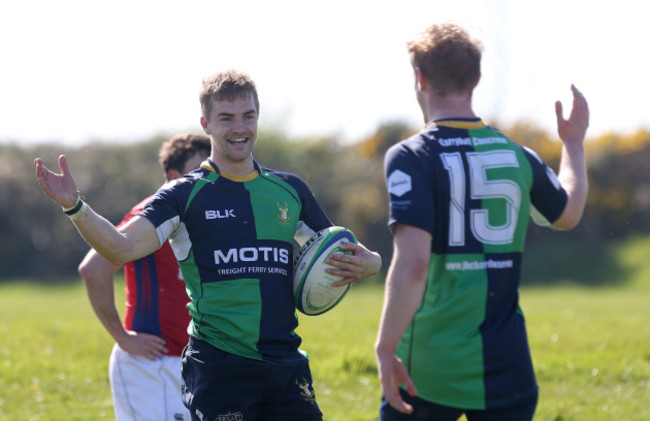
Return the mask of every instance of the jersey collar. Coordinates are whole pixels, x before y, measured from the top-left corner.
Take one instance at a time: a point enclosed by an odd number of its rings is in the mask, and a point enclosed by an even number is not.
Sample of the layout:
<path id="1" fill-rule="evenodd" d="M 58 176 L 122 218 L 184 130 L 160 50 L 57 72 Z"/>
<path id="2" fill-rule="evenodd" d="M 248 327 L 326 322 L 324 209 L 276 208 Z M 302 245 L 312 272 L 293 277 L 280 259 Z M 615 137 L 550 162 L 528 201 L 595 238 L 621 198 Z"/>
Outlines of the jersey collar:
<path id="1" fill-rule="evenodd" d="M 243 182 L 250 181 L 258 177 L 262 168 L 260 166 L 255 160 L 253 161 L 255 169 L 251 172 L 247 174 L 243 175 L 237 175 L 225 173 L 220 171 L 216 164 L 208 158 L 207 160 L 202 162 L 201 167 L 215 173 L 220 175 L 232 181 L 239 182 Z"/>
<path id="2" fill-rule="evenodd" d="M 429 124 L 425 126 L 425 129 L 431 128 L 433 126 L 443 126 L 452 128 L 467 129 L 477 129 L 485 127 L 486 123 L 479 118 L 451 118 L 449 119 L 444 119 L 436 120 Z"/>

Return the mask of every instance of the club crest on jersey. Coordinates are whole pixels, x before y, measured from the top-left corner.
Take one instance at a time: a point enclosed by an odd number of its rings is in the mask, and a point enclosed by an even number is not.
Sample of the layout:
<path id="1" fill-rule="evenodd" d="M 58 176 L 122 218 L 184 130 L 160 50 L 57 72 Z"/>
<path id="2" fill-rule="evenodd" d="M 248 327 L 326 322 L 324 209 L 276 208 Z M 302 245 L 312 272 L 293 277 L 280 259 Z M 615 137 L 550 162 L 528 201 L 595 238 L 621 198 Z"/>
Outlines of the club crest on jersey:
<path id="1" fill-rule="evenodd" d="M 280 213 L 276 215 L 283 223 L 288 223 L 292 217 L 288 215 L 289 208 L 287 202 L 285 201 L 283 207 L 278 201 L 277 203 L 278 209 Z"/>
<path id="2" fill-rule="evenodd" d="M 301 383 L 297 380 L 296 379 L 295 383 L 300 389 L 300 394 L 306 401 L 312 403 L 313 405 L 316 401 L 316 399 L 315 394 L 313 390 L 310 386 L 308 382 L 303 378 Z"/>

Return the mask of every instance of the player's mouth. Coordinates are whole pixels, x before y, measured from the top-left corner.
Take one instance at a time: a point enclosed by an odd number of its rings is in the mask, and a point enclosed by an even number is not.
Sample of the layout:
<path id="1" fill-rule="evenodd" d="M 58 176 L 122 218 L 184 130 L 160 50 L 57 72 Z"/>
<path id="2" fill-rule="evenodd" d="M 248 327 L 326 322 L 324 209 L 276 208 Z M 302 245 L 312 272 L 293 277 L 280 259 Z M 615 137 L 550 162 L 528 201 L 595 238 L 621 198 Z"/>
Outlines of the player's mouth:
<path id="1" fill-rule="evenodd" d="M 248 137 L 237 137 L 239 138 L 234 138 L 228 139 L 228 141 L 229 143 L 238 144 L 244 143 L 248 141 Z"/>

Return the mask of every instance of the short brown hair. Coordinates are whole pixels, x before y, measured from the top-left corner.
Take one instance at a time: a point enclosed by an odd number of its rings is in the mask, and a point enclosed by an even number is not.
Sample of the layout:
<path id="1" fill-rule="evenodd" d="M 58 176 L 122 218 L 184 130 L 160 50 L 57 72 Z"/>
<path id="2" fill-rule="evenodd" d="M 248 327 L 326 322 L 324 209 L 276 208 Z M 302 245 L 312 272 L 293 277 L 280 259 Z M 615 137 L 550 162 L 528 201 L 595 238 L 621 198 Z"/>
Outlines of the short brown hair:
<path id="1" fill-rule="evenodd" d="M 480 41 L 470 36 L 466 30 L 454 23 L 432 24 L 415 39 L 407 43 L 412 65 L 420 69 L 427 80 L 438 95 L 444 96 L 450 93 L 462 94 L 471 93 L 478 83 L 480 78 L 480 65 L 483 46 Z"/>
<path id="2" fill-rule="evenodd" d="M 169 140 L 163 143 L 159 150 L 159 162 L 165 174 L 170 170 L 182 171 L 186 163 L 198 153 L 204 152 L 209 157 L 211 149 L 210 139 L 207 135 L 193 134 L 180 134 L 174 136 Z"/>
<path id="3" fill-rule="evenodd" d="M 222 101 L 222 100 L 231 101 L 241 98 L 246 98 L 252 94 L 256 109 L 259 114 L 259 101 L 256 86 L 254 82 L 248 74 L 235 70 L 228 70 L 212 75 L 204 80 L 200 92 L 200 99 L 202 114 L 204 118 L 208 118 L 210 113 L 213 100 Z"/>

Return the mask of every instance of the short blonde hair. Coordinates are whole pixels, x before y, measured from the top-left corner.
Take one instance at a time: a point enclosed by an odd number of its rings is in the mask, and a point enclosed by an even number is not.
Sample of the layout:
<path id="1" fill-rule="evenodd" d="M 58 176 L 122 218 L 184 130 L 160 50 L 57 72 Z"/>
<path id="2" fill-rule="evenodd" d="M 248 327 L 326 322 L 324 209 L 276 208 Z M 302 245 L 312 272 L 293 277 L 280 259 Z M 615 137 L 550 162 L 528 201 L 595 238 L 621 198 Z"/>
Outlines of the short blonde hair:
<path id="1" fill-rule="evenodd" d="M 202 114 L 204 118 L 208 119 L 212 105 L 213 100 L 221 101 L 223 100 L 230 101 L 241 98 L 246 98 L 252 95 L 255 104 L 256 110 L 259 114 L 259 101 L 256 86 L 254 82 L 248 74 L 234 70 L 228 70 L 212 75 L 204 80 L 200 92 L 200 99 Z"/>
<path id="2" fill-rule="evenodd" d="M 431 25 L 416 38 L 407 44 L 411 62 L 414 68 L 419 68 L 436 93 L 442 96 L 452 93 L 461 94 L 471 94 L 479 81 L 481 72 L 480 67 L 483 46 L 480 41 L 470 36 L 468 32 L 456 23 L 449 23 L 435 24 Z"/>

